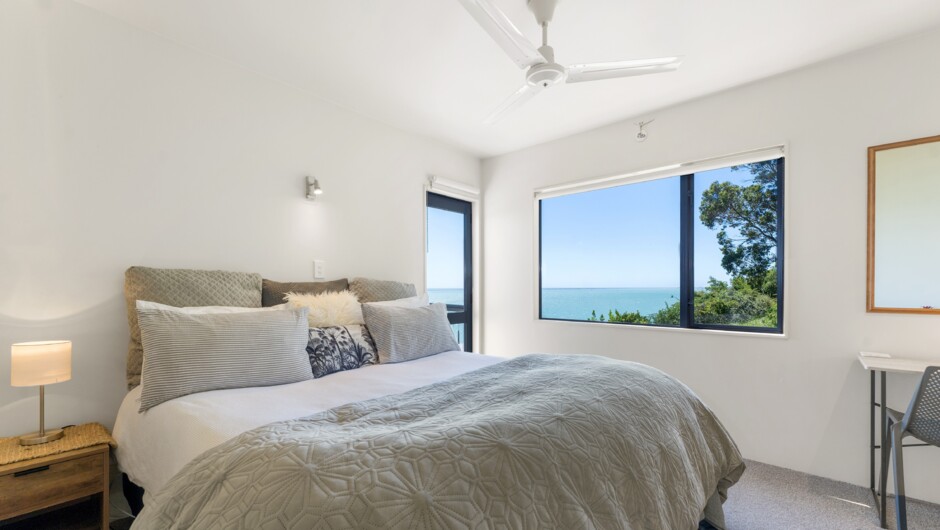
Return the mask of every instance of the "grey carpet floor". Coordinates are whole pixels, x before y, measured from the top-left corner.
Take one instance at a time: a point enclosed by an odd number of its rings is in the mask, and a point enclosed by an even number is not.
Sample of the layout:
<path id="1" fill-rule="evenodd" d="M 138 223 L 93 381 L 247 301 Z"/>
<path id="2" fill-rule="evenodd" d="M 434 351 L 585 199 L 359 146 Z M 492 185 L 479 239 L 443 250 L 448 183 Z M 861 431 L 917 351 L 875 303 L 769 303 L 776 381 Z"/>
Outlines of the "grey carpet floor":
<path id="1" fill-rule="evenodd" d="M 877 514 L 871 494 L 867 488 L 827 479 L 753 461 L 747 461 L 747 469 L 741 481 L 730 489 L 728 499 L 724 505 L 728 530 L 874 530 L 879 528 Z M 940 505 L 909 500 L 907 504 L 909 530 L 940 530 Z M 893 499 L 889 497 L 888 528 L 895 529 Z"/>

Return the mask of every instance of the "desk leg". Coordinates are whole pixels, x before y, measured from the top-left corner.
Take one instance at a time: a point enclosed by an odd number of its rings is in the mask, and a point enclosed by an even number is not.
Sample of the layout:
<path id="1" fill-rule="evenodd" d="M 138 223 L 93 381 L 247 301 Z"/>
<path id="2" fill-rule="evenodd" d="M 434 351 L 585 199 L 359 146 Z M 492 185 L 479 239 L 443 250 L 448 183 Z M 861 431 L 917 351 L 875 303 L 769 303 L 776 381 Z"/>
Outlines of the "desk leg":
<path id="1" fill-rule="evenodd" d="M 872 369 L 870 379 L 870 487 L 875 503 L 875 507 L 878 514 L 881 528 L 886 528 L 886 518 L 887 496 L 885 491 L 879 492 L 881 475 L 879 475 L 879 484 L 877 489 L 875 482 L 875 461 L 876 449 L 880 449 L 881 462 L 880 473 L 884 474 L 886 469 L 884 460 L 887 456 L 885 449 L 886 439 L 885 435 L 887 418 L 885 410 L 886 402 L 886 371 L 880 371 L 880 403 L 876 398 L 876 371 Z M 875 408 L 881 408 L 880 425 L 881 436 L 876 438 Z"/>
<path id="2" fill-rule="evenodd" d="M 876 381 L 875 370 L 870 372 L 870 458 L 870 488 L 874 493 L 875 489 L 875 459 L 876 445 L 875 430 L 876 388 Z M 878 500 L 876 496 L 876 501 Z"/>
<path id="3" fill-rule="evenodd" d="M 883 463 L 881 470 L 886 470 L 884 460 L 888 458 L 888 454 L 886 448 L 887 437 L 886 436 L 887 421 L 886 408 L 886 372 L 881 370 L 880 375 L 880 417 L 881 433 L 880 452 Z M 887 494 L 886 490 L 882 492 L 880 500 L 880 523 L 882 528 L 887 528 L 886 523 L 886 512 L 887 504 L 886 502 Z"/>

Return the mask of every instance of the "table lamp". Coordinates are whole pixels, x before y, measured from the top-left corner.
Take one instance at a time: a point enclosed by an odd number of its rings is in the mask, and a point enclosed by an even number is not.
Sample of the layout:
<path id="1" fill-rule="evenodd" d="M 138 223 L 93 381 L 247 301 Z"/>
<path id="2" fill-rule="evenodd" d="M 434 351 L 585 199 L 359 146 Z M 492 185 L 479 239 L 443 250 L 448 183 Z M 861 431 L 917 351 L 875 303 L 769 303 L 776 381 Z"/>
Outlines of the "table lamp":
<path id="1" fill-rule="evenodd" d="M 46 443 L 61 438 L 64 432 L 60 429 L 46 431 L 44 424 L 44 386 L 71 380 L 71 341 L 39 341 L 13 344 L 11 348 L 11 383 L 13 387 L 39 386 L 40 394 L 40 427 L 38 432 L 28 434 L 20 437 L 19 441 L 20 445 L 33 445 Z"/>

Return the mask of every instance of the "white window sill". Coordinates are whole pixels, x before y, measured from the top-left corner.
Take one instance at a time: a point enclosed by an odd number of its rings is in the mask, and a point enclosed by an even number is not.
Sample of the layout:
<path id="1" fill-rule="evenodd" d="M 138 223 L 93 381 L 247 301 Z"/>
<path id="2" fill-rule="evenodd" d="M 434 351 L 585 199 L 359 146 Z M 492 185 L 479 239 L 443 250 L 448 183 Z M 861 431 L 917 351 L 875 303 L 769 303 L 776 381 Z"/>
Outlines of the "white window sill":
<path id="1" fill-rule="evenodd" d="M 742 331 L 707 329 L 688 328 L 645 325 L 637 325 L 603 322 L 545 319 L 536 318 L 537 323 L 548 323 L 552 325 L 588 326 L 592 327 L 603 326 L 609 328 L 621 328 L 631 330 L 642 331 L 680 333 L 687 333 L 704 335 L 738 337 L 763 338 L 779 340 L 788 338 L 785 325 L 783 333 Z"/>

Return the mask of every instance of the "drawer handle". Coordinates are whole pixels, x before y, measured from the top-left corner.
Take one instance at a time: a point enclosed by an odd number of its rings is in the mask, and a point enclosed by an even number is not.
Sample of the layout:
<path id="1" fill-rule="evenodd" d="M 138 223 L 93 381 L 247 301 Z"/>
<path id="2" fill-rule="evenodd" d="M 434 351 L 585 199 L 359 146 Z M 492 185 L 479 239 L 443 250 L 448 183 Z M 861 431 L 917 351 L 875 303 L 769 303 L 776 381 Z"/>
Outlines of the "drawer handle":
<path id="1" fill-rule="evenodd" d="M 14 473 L 14 477 L 19 477 L 29 475 L 35 473 L 41 472 L 49 469 L 50 468 L 49 464 L 44 466 L 42 466 L 22 471 Z"/>

